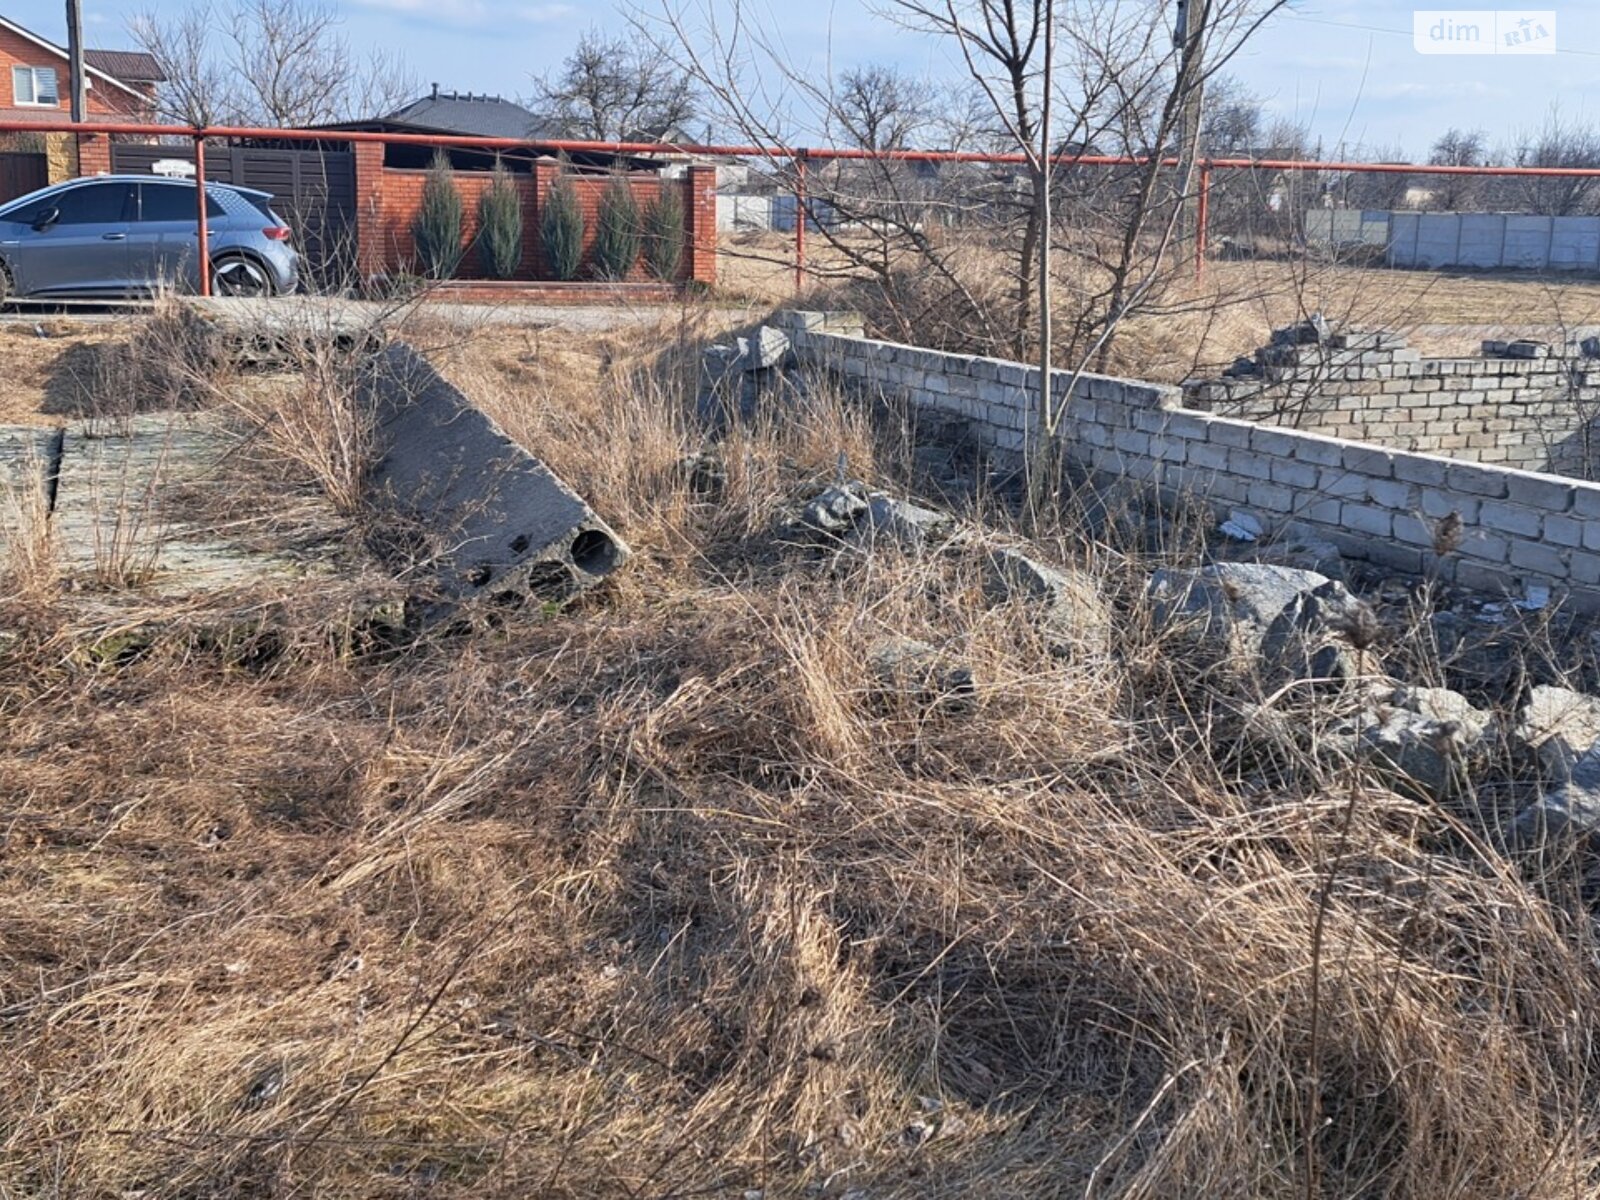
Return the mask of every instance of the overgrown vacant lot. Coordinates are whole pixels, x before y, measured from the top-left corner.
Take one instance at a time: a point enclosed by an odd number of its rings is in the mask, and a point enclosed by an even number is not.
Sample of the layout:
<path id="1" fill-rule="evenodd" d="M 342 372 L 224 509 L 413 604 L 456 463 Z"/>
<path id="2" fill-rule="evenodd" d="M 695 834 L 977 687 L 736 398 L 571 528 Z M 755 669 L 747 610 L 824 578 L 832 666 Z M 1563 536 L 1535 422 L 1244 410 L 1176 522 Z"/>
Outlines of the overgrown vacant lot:
<path id="1" fill-rule="evenodd" d="M 1155 528 L 1116 497 L 1076 497 L 1032 531 L 1032 553 L 1071 572 L 1071 603 L 1047 626 L 1034 605 L 984 597 L 985 548 L 1014 535 L 1007 505 L 981 488 L 962 510 L 982 532 L 947 551 L 816 547 L 778 533 L 788 512 L 840 473 L 903 491 L 918 461 L 897 424 L 816 385 L 720 443 L 721 481 L 684 466 L 703 441 L 691 414 L 694 355 L 706 330 L 693 316 L 614 336 L 412 334 L 454 379 L 598 508 L 636 555 L 600 592 L 413 639 L 353 636 L 353 588 L 404 589 L 365 555 L 365 513 L 317 531 L 346 574 L 182 601 L 64 586 L 31 552 L 13 503 L 0 660 L 0 1191 L 17 1197 L 604 1196 L 1572 1197 L 1596 1192 L 1595 1027 L 1600 991 L 1583 864 L 1512 856 L 1498 834 L 1533 768 L 1501 752 L 1449 803 L 1424 800 L 1319 742 L 1345 713 L 1339 694 L 1269 687 L 1155 618 L 1143 594 L 1151 568 L 1195 561 L 1203 535 L 1176 517 Z M 1534 619 L 1504 628 L 1479 702 L 1508 705 L 1522 682 L 1593 664 L 1549 643 Z M 296 460 L 278 430 L 229 461 L 255 508 L 315 494 L 317 447 Z M 1435 654 L 1420 610 L 1379 639 L 1351 631 L 1359 667 L 1467 687 L 1462 667 Z M 883 673 L 879 649 L 899 637 L 934 648 L 930 674 Z M 239 377 L 201 395 L 294 395 L 297 379 Z M 270 433 L 270 408 L 218 412 L 236 429 Z M 957 665 L 972 671 L 972 689 L 945 686 Z"/>
<path id="2" fill-rule="evenodd" d="M 1196 280 L 1188 261 L 1169 260 L 1157 277 L 1156 285 L 1121 325 L 1107 369 L 1125 375 L 1175 384 L 1194 374 L 1213 373 L 1265 341 L 1271 331 L 1319 311 L 1338 324 L 1400 331 L 1427 354 L 1476 354 L 1486 331 L 1557 338 L 1565 331 L 1600 326 L 1600 281 L 1583 273 L 1409 271 L 1300 258 L 1208 262 L 1203 279 Z M 807 260 L 816 273 L 798 299 L 794 289 L 792 243 L 778 234 L 734 234 L 724 245 L 719 277 L 728 292 L 765 303 L 810 306 L 861 306 L 886 329 L 886 298 L 824 240 L 814 235 L 807 243 Z M 910 315 L 915 340 L 928 336 L 951 349 L 976 349 L 976 323 L 949 327 L 950 312 L 961 312 L 909 258 L 895 301 Z M 1095 308 L 1095 290 L 1105 282 L 1069 247 L 1063 249 L 1055 295 L 1059 366 L 1076 366 L 1068 328 L 1076 312 Z M 997 314 L 1004 311 L 1012 289 L 1005 256 L 967 235 L 950 261 L 975 296 Z"/>

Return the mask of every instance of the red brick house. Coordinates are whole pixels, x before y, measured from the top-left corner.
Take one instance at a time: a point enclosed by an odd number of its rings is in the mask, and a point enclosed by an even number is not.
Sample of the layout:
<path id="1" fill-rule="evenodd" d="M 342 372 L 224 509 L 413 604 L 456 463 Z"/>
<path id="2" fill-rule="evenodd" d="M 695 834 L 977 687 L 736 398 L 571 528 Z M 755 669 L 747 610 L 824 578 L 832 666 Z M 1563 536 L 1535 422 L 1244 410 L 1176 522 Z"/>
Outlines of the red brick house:
<path id="1" fill-rule="evenodd" d="M 0 120 L 33 122 L 66 121 L 71 115 L 70 63 L 66 49 L 0 15 Z M 144 52 L 86 49 L 86 116 L 88 120 L 148 122 L 154 120 L 156 88 L 165 79 L 154 58 Z M 83 136 L 75 147 L 70 135 L 58 134 L 44 137 L 51 182 L 79 173 L 90 174 L 110 171 L 108 140 Z"/>
<path id="2" fill-rule="evenodd" d="M 6 120 L 60 120 L 70 115 L 71 81 L 67 50 L 0 15 L 0 112 Z M 156 86 L 165 79 L 152 56 L 141 52 L 85 49 L 87 114 L 91 118 L 153 120 Z"/>

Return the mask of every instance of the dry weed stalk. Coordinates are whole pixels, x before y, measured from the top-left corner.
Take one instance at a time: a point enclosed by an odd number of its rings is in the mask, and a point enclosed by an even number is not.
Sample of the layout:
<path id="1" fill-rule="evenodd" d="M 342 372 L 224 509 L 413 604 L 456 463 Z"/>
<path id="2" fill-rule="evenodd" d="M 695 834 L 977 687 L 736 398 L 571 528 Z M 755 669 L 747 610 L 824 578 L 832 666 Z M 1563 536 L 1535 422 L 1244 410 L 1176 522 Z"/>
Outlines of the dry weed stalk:
<path id="1" fill-rule="evenodd" d="M 0 477 L 0 583 L 8 598 L 27 607 L 36 607 L 54 594 L 60 578 L 51 520 L 49 491 L 53 464 L 33 447 L 12 463 L 7 477 Z"/>

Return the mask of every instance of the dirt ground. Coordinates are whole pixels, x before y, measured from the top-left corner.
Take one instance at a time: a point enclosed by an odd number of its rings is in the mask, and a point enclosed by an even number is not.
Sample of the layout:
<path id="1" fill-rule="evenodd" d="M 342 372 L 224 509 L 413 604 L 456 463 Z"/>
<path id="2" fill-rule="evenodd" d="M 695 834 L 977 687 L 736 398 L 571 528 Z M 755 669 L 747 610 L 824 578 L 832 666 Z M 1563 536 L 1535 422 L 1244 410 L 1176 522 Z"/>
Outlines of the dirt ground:
<path id="1" fill-rule="evenodd" d="M 94 391 L 99 370 L 98 346 L 127 341 L 132 327 L 127 324 L 88 322 L 43 315 L 31 321 L 0 324 L 0 424 L 25 425 L 58 423 L 82 408 L 84 398 Z"/>

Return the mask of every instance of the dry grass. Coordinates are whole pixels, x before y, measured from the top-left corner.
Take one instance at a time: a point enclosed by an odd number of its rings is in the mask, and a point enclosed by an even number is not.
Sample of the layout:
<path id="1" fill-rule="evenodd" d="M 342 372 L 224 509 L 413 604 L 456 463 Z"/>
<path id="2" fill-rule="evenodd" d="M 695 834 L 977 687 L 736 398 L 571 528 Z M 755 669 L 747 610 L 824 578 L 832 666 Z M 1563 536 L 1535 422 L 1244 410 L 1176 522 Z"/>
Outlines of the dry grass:
<path id="1" fill-rule="evenodd" d="M 1179 267 L 1152 307 L 1124 322 L 1110 367 L 1114 372 L 1174 384 L 1197 372 L 1215 370 L 1264 342 L 1270 331 L 1317 311 L 1349 324 L 1403 331 L 1426 353 L 1476 355 L 1479 341 L 1490 332 L 1552 331 L 1600 324 L 1600 279 L 1571 273 L 1402 271 L 1351 264 L 1285 259 L 1208 262 L 1202 282 Z M 791 241 L 780 235 L 745 233 L 725 238 L 718 270 L 723 291 L 769 304 L 824 305 L 842 300 L 872 309 L 874 297 L 841 285 L 845 258 L 815 235 L 807 242 L 807 257 L 820 276 L 797 301 L 794 290 Z M 970 245 L 954 247 L 956 265 L 980 295 L 1002 298 L 1007 288 L 1000 263 L 975 238 Z M 1072 313 L 1092 273 L 1068 254 L 1058 266 L 1057 308 L 1060 314 Z"/>
<path id="2" fill-rule="evenodd" d="M 25 436 L 0 444 L 1 449 L 16 456 L 0 466 L 0 590 L 23 609 L 34 610 L 50 601 L 59 582 L 59 568 L 50 520 L 50 445 L 42 439 Z"/>
<path id="3" fill-rule="evenodd" d="M 0 659 L 0 1011 L 11 1067 L 0 1079 L 0 1179 L 14 1196 L 611 1196 L 1565 1197 L 1594 1194 L 1594 947 L 1583 897 L 1564 874 L 1522 875 L 1472 811 L 1404 800 L 1342 761 L 1261 745 L 1240 715 L 1256 689 L 1153 624 L 1139 596 L 1147 553 L 1069 520 L 1039 550 L 1083 575 L 1071 648 L 1053 653 L 1032 612 L 983 601 L 977 548 L 939 556 L 837 556 L 780 544 L 771 531 L 782 506 L 837 471 L 894 481 L 906 448 L 825 388 L 723 443 L 728 485 L 716 500 L 693 493 L 681 459 L 700 446 L 682 394 L 697 329 L 666 328 L 587 342 L 553 334 L 433 347 L 446 369 L 603 511 L 638 555 L 605 592 L 477 634 L 363 657 L 324 637 L 317 596 L 293 597 L 276 612 L 280 652 L 248 662 L 171 638 L 119 669 L 84 667 L 70 621 L 30 619 Z M 891 634 L 919 638 L 976 673 L 976 701 L 958 708 L 885 686 L 869 665 L 872 646 Z M 1310 739 L 1338 714 L 1318 700 L 1285 714 Z"/>

